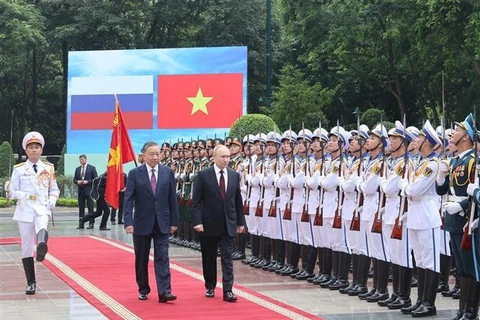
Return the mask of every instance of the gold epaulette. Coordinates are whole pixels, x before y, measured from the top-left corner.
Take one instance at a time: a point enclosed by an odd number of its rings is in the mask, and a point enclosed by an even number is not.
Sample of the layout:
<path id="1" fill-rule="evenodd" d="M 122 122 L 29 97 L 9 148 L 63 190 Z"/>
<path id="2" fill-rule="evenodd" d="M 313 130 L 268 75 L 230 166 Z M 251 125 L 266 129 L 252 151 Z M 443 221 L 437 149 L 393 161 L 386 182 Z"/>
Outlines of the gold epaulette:
<path id="1" fill-rule="evenodd" d="M 25 162 L 23 162 L 21 163 L 17 164 L 13 167 L 15 168 L 25 165 Z"/>

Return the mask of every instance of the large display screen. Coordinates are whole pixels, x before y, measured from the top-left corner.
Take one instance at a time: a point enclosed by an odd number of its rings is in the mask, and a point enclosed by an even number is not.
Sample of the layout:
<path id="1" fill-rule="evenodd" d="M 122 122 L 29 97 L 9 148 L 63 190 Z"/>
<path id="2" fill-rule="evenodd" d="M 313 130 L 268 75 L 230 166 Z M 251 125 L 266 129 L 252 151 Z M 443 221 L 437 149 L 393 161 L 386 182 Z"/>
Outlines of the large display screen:
<path id="1" fill-rule="evenodd" d="M 138 153 L 145 142 L 150 141 L 175 143 L 180 140 L 185 141 L 218 137 L 223 138 L 228 132 L 231 125 L 240 117 L 246 113 L 247 71 L 247 47 L 212 47 L 210 48 L 186 48 L 98 51 L 83 51 L 69 52 L 67 118 L 67 154 L 65 158 L 65 175 L 73 174 L 80 154 L 86 154 L 90 163 L 96 166 L 99 174 L 105 171 L 108 158 L 115 107 L 115 96 L 117 97 L 134 149 Z"/>

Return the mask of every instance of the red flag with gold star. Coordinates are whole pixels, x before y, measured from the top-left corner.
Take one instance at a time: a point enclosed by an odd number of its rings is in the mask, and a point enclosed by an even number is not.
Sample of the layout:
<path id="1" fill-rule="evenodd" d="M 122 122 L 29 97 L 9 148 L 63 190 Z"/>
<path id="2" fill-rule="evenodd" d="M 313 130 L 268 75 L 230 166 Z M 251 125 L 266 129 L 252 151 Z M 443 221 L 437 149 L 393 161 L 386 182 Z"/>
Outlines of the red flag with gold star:
<path id="1" fill-rule="evenodd" d="M 158 129 L 203 128 L 229 128 L 238 118 L 243 112 L 243 73 L 220 73 L 218 74 L 194 74 L 172 75 L 158 75 Z"/>
<path id="2" fill-rule="evenodd" d="M 119 207 L 119 192 L 125 188 L 124 179 L 123 164 L 135 160 L 135 156 L 131 142 L 122 115 L 119 102 L 116 99 L 115 106 L 115 115 L 113 121 L 113 128 L 107 170 L 107 178 L 105 194 L 105 201 L 117 210 Z"/>

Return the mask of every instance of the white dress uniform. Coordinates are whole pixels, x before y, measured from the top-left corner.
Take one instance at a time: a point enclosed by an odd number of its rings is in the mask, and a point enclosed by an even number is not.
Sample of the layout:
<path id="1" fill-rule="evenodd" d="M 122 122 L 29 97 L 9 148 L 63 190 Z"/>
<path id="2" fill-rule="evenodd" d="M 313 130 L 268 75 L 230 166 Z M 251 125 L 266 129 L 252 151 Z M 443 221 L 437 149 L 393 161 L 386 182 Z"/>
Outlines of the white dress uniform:
<path id="1" fill-rule="evenodd" d="M 283 165 L 281 165 L 282 169 L 279 178 L 276 182 L 276 186 L 280 191 L 280 197 L 279 206 L 280 214 L 282 218 L 282 228 L 285 241 L 296 242 L 296 221 L 293 215 L 291 220 L 283 219 L 287 206 L 291 208 L 291 192 L 292 190 L 289 184 L 289 180 L 293 177 L 292 173 L 293 167 L 293 157 L 287 160 L 283 156 L 282 161 Z"/>
<path id="2" fill-rule="evenodd" d="M 51 215 L 52 204 L 54 206 L 59 195 L 59 190 L 55 178 L 54 168 L 52 164 L 40 161 L 35 164 L 37 167 L 37 172 L 34 171 L 33 163 L 28 160 L 26 162 L 16 165 L 13 170 L 9 188 L 12 199 L 17 199 L 17 205 L 14 213 L 13 220 L 18 221 L 19 228 L 22 240 L 22 258 L 32 257 L 35 249 L 34 242 L 35 237 L 38 232 L 43 229 L 47 230 L 49 218 Z"/>
<path id="3" fill-rule="evenodd" d="M 264 211 L 263 215 L 264 219 L 264 223 L 266 231 L 266 236 L 272 239 L 278 239 L 283 240 L 283 234 L 282 230 L 281 217 L 278 211 L 278 207 L 277 190 L 278 190 L 275 186 L 276 181 L 279 177 L 279 162 L 280 157 L 278 156 L 272 157 L 274 158 L 267 157 L 264 162 L 265 168 L 264 178 L 262 182 L 265 191 L 264 194 L 264 201 L 263 205 Z M 273 203 L 275 203 L 276 212 L 275 216 L 268 216 Z"/>
<path id="4" fill-rule="evenodd" d="M 404 223 L 402 225 L 402 239 L 392 239 L 391 236 L 394 225 L 400 211 L 403 198 L 399 196 L 400 190 L 398 186 L 399 182 L 402 177 L 405 164 L 404 156 L 393 159 L 388 175 L 388 179 L 381 183 L 382 190 L 385 194 L 386 198 L 385 208 L 383 216 L 383 231 L 387 245 L 386 248 L 392 263 L 404 267 L 413 268 L 410 243 L 408 237 L 408 232 Z M 408 162 L 407 165 L 407 172 L 411 172 L 412 163 Z"/>
<path id="5" fill-rule="evenodd" d="M 303 245 L 314 246 L 313 235 L 313 220 L 309 217 L 308 221 L 302 222 L 301 220 L 304 206 L 307 202 L 306 194 L 308 189 L 304 188 L 309 177 L 308 174 L 308 169 L 310 165 L 310 157 L 303 158 L 297 155 L 295 158 L 296 160 L 296 175 L 290 180 L 290 184 L 294 191 L 293 203 L 292 208 L 292 212 L 295 216 L 297 227 L 297 239 L 296 243 Z"/>
<path id="6" fill-rule="evenodd" d="M 408 209 L 406 221 L 412 248 L 415 255 L 417 268 L 428 269 L 438 272 L 440 271 L 440 253 L 439 249 L 440 245 L 440 233 L 441 219 L 438 210 L 438 196 L 435 189 L 435 181 L 439 166 L 438 160 L 433 153 L 425 158 L 421 159 L 410 176 L 410 180 L 403 193 L 408 197 Z"/>
<path id="7" fill-rule="evenodd" d="M 255 235 L 261 235 L 260 233 L 262 228 L 261 224 L 262 222 L 261 218 L 255 216 L 255 213 L 260 200 L 261 200 L 261 182 L 263 178 L 263 174 L 262 170 L 263 164 L 263 158 L 261 157 L 256 159 L 255 163 L 253 165 L 253 169 L 252 174 L 249 178 L 250 192 L 250 200 L 249 215 L 249 219 L 251 224 L 250 229 L 250 234 Z"/>

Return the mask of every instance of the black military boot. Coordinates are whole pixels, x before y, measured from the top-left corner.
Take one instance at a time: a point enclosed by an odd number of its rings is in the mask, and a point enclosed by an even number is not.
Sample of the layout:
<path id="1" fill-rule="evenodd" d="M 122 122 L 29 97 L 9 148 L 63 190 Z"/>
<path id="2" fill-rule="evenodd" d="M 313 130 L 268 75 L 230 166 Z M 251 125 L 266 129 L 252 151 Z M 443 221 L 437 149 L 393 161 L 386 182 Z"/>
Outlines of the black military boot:
<path id="1" fill-rule="evenodd" d="M 348 292 L 356 287 L 358 282 L 359 264 L 359 255 L 355 254 L 351 254 L 352 266 L 352 283 L 347 287 L 341 289 L 338 291 L 342 294 L 348 294 Z"/>
<path id="2" fill-rule="evenodd" d="M 379 302 L 380 300 L 384 300 L 389 297 L 388 290 L 388 281 L 390 273 L 390 263 L 385 261 L 379 260 L 377 258 L 375 267 L 377 276 L 377 288 L 376 292 L 372 295 L 366 298 L 367 302 Z"/>
<path id="3" fill-rule="evenodd" d="M 37 256 L 36 260 L 40 262 L 43 261 L 48 251 L 47 240 L 48 242 L 48 233 L 46 229 L 42 229 L 38 232 L 37 237 Z"/>
<path id="4" fill-rule="evenodd" d="M 36 283 L 35 274 L 34 261 L 33 257 L 29 257 L 27 258 L 23 258 L 22 261 L 27 282 L 26 292 L 24 292 L 28 295 L 32 295 L 35 294 L 36 290 Z"/>
<path id="5" fill-rule="evenodd" d="M 440 271 L 441 273 L 440 278 L 440 282 L 438 287 L 437 292 L 445 292 L 450 290 L 449 285 L 448 286 L 451 267 L 451 263 L 452 259 L 451 256 L 449 256 L 441 254 L 440 257 Z"/>
<path id="6" fill-rule="evenodd" d="M 417 274 L 418 286 L 417 291 L 418 289 L 418 295 L 417 300 L 415 304 L 410 306 L 411 307 L 405 307 L 401 309 L 401 312 L 405 314 L 410 314 L 418 308 L 419 308 L 422 303 L 423 295 L 424 297 L 425 281 L 425 269 L 417 268 Z"/>
<path id="7" fill-rule="evenodd" d="M 411 301 L 410 297 L 411 291 L 411 281 L 413 274 L 413 269 L 406 267 L 400 267 L 399 276 L 400 277 L 399 282 L 399 287 L 398 298 L 393 302 L 388 305 L 388 308 L 394 310 L 398 309 L 407 308 L 411 306 Z"/>
<path id="8" fill-rule="evenodd" d="M 378 271 L 376 267 L 377 261 L 376 259 L 370 259 L 372 260 L 373 270 L 373 288 L 369 291 L 363 294 L 360 294 L 358 295 L 359 299 L 364 300 L 365 300 L 370 296 L 376 293 L 377 292 L 378 280 Z M 370 270 L 370 265 L 367 273 L 367 277 Z"/>
<path id="9" fill-rule="evenodd" d="M 330 291 L 331 290 L 338 290 L 343 289 L 349 287 L 349 283 L 348 278 L 351 262 L 351 255 L 343 252 L 338 252 L 339 258 L 338 276 L 336 282 L 329 286 Z"/>
<path id="10" fill-rule="evenodd" d="M 357 286 L 353 289 L 348 292 L 349 297 L 350 296 L 357 296 L 361 294 L 364 294 L 368 292 L 367 284 L 368 278 L 368 274 L 371 262 L 371 258 L 367 256 L 363 255 L 359 255 L 359 261 L 357 281 Z"/>
<path id="11" fill-rule="evenodd" d="M 395 264 L 391 264 L 392 274 L 392 283 L 393 291 L 391 296 L 387 299 L 378 301 L 377 305 L 387 307 L 390 303 L 394 302 L 399 296 L 399 291 L 400 271 L 400 266 Z"/>
<path id="12" fill-rule="evenodd" d="M 426 269 L 425 272 L 424 297 L 420 306 L 415 310 L 411 313 L 413 317 L 426 317 L 436 315 L 436 310 L 435 303 L 440 275 L 441 274 L 429 269 Z"/>

